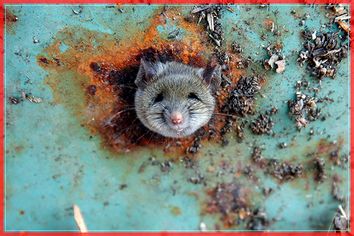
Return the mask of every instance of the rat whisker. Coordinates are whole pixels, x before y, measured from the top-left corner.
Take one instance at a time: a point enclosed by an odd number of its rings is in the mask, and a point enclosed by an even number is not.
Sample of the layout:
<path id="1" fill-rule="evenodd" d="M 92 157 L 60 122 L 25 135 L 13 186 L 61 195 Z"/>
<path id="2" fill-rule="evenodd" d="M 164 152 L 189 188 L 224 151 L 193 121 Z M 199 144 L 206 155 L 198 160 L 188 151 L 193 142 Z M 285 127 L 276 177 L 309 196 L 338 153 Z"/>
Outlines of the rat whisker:
<path id="1" fill-rule="evenodd" d="M 128 108 L 132 107 L 130 108 L 135 108 L 135 105 L 129 105 L 131 104 L 127 105 L 123 104 L 119 107 L 125 107 L 123 108 L 130 107 Z"/>
<path id="2" fill-rule="evenodd" d="M 237 117 L 237 115 L 233 115 L 224 113 L 213 113 L 213 115 L 227 116 L 230 117 Z"/>
<path id="3" fill-rule="evenodd" d="M 150 136 L 147 142 L 147 144 L 150 144 L 151 141 L 155 134 L 155 133 L 149 130 L 145 133 L 150 133 Z"/>
<path id="4" fill-rule="evenodd" d="M 136 87 L 125 85 L 119 85 L 116 87 L 122 88 L 120 87 L 128 88 L 136 90 L 138 88 Z"/>
<path id="5" fill-rule="evenodd" d="M 117 131 L 117 135 L 120 135 L 124 133 L 122 132 L 129 130 L 133 125 L 134 127 L 134 124 L 138 118 L 136 117 L 131 123 L 131 125 L 127 126 L 129 127 L 126 127 L 123 129 Z"/>
<path id="6" fill-rule="evenodd" d="M 150 132 L 145 132 L 144 134 L 139 137 L 139 138 L 135 140 L 135 143 L 138 144 L 139 143 L 139 139 L 140 141 L 145 135 L 149 133 Z"/>
<path id="7" fill-rule="evenodd" d="M 106 120 L 102 122 L 104 122 L 104 126 L 113 126 L 112 121 L 121 114 L 127 111 L 135 110 L 135 108 L 129 108 L 122 110 L 114 114 Z"/>

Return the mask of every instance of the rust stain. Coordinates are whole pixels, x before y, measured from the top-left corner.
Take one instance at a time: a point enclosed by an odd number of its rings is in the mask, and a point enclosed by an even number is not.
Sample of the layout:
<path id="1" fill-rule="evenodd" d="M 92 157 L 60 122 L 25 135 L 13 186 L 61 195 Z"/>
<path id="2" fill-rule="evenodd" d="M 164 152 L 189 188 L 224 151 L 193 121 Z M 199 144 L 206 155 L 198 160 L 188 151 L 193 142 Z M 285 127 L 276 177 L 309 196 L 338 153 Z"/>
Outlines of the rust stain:
<path id="1" fill-rule="evenodd" d="M 20 145 L 18 145 L 14 147 L 15 152 L 18 153 L 22 152 L 24 150 L 24 146 Z"/>
<path id="2" fill-rule="evenodd" d="M 71 110 L 79 120 L 81 124 L 88 128 L 93 134 L 98 134 L 103 138 L 103 146 L 114 152 L 126 152 L 141 146 L 159 147 L 163 146 L 167 153 L 180 155 L 191 145 L 195 137 L 193 136 L 176 141 L 175 139 L 165 138 L 151 132 L 144 127 L 137 118 L 134 109 L 135 77 L 137 73 L 141 56 L 148 54 L 155 55 L 187 64 L 200 67 L 206 66 L 213 49 L 207 42 L 208 38 L 201 26 L 187 21 L 179 12 L 179 7 L 168 9 L 165 13 L 170 18 L 174 18 L 177 25 L 185 30 L 186 34 L 181 41 L 171 41 L 161 38 L 156 26 L 167 24 L 164 17 L 158 9 L 155 14 L 150 20 L 150 25 L 141 35 L 136 35 L 131 39 L 118 42 L 112 35 L 87 30 L 79 27 L 75 28 L 65 28 L 56 35 L 55 41 L 44 50 L 37 58 L 38 64 L 50 73 L 46 81 L 53 91 L 55 103 L 63 105 Z M 224 117 L 216 117 L 210 124 L 203 128 L 202 140 L 211 139 L 208 134 L 211 128 L 217 131 L 212 139 L 220 139 L 220 131 L 224 123 Z M 244 71 L 236 69 L 237 57 L 231 59 L 228 75 L 234 85 Z M 232 87 L 221 91 L 217 99 L 219 105 L 216 112 L 219 112 Z M 63 45 L 69 48 L 65 51 L 60 50 Z"/>
<path id="3" fill-rule="evenodd" d="M 15 24 L 18 20 L 18 17 L 11 12 L 10 10 L 6 9 L 5 12 L 5 19 L 6 29 L 7 33 L 14 33 L 14 28 Z"/>
<path id="4" fill-rule="evenodd" d="M 170 209 L 170 210 L 173 215 L 178 216 L 182 214 L 180 213 L 182 213 L 180 208 L 175 206 L 172 206 Z"/>
<path id="5" fill-rule="evenodd" d="M 263 24 L 266 29 L 270 31 L 274 26 L 274 21 L 272 19 L 266 18 L 263 23 Z"/>
<path id="6" fill-rule="evenodd" d="M 203 208 L 202 214 L 220 214 L 220 219 L 223 224 L 223 227 L 228 228 L 234 227 L 237 221 L 243 221 L 247 219 L 252 215 L 251 204 L 251 191 L 248 189 L 235 183 L 224 183 L 220 184 L 214 188 L 207 190 L 207 194 L 210 198 L 206 205 Z"/>
<path id="7" fill-rule="evenodd" d="M 340 136 L 336 142 L 330 142 L 329 140 L 325 139 L 321 139 L 319 142 L 317 146 L 317 154 L 330 154 L 331 152 L 339 150 L 342 147 L 344 143 L 344 139 L 341 137 Z"/>

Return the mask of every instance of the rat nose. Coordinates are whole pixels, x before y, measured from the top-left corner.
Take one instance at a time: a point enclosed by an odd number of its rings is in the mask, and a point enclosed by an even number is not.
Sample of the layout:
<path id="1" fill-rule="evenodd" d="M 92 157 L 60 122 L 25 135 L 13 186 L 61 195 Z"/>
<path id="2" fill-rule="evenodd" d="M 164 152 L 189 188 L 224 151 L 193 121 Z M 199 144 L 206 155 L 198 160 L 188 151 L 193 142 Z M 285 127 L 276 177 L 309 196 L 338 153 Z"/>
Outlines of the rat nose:
<path id="1" fill-rule="evenodd" d="M 183 119 L 183 117 L 181 113 L 179 112 L 175 112 L 177 111 L 171 113 L 171 120 L 173 124 L 177 125 L 182 123 Z"/>

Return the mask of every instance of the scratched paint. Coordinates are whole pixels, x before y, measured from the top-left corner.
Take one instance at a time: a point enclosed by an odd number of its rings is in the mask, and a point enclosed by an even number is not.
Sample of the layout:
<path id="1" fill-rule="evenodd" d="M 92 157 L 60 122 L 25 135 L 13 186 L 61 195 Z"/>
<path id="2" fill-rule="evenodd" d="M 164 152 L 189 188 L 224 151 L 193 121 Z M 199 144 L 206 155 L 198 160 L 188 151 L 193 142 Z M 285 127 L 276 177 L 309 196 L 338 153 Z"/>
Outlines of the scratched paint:
<path id="1" fill-rule="evenodd" d="M 332 153 L 337 152 L 339 157 L 348 156 L 349 139 L 348 134 L 348 120 L 349 82 L 348 59 L 341 62 L 337 79 L 323 79 L 320 96 L 330 95 L 335 100 L 322 108 L 327 120 L 313 122 L 299 133 L 288 115 L 285 101 L 293 98 L 295 82 L 304 77 L 314 84 L 318 83 L 296 64 L 297 52 L 303 47 L 299 32 L 305 27 L 318 30 L 327 20 L 324 7 L 294 6 L 287 5 L 262 8 L 255 6 L 232 6 L 233 11 L 224 11 L 222 17 L 226 49 L 230 52 L 232 42 L 237 41 L 243 49 L 242 56 L 255 59 L 253 65 L 245 69 L 232 69 L 229 76 L 235 84 L 240 76 L 261 73 L 266 79 L 256 102 L 256 113 L 268 111 L 273 105 L 279 109 L 274 118 L 274 136 L 255 136 L 245 127 L 245 138 L 241 143 L 231 132 L 228 145 L 222 147 L 218 138 L 214 140 L 203 140 L 200 152 L 192 156 L 182 152 L 190 140 L 182 140 L 181 145 L 166 151 L 168 140 L 152 145 L 148 141 L 124 149 L 110 142 L 109 130 L 102 130 L 100 124 L 113 114 L 121 94 L 103 80 L 106 74 L 97 72 L 97 65 L 102 70 L 121 72 L 127 65 L 137 66 L 139 53 L 148 48 L 178 50 L 178 60 L 204 66 L 213 49 L 202 26 L 185 20 L 193 6 L 175 6 L 160 15 L 163 6 L 107 6 L 103 5 L 83 6 L 19 6 L 7 6 L 6 53 L 6 96 L 20 97 L 22 91 L 41 97 L 44 102 L 36 104 L 25 101 L 15 105 L 6 101 L 6 209 L 5 226 L 8 231 L 37 230 L 76 230 L 71 207 L 74 203 L 79 205 L 90 230 L 198 230 L 201 221 L 206 223 L 208 229 L 245 230 L 250 219 L 247 212 L 241 209 L 225 216 L 217 210 L 210 208 L 214 189 L 220 183 L 235 183 L 245 195 L 245 207 L 254 210 L 262 207 L 270 220 L 267 228 L 274 230 L 327 230 L 339 204 L 345 205 L 348 201 L 348 164 L 338 165 Z M 279 181 L 250 160 L 254 145 L 264 146 L 262 156 L 292 163 L 301 163 L 304 168 L 302 176 L 290 181 Z M 265 72 L 261 63 L 266 57 L 266 51 L 261 47 L 275 42 L 280 44 L 287 59 L 287 67 L 285 73 Z M 322 182 L 315 181 L 313 156 L 326 159 L 325 170 L 327 178 Z M 345 200 L 339 201 L 333 198 L 333 178 L 339 178 L 339 190 Z M 299 18 L 288 15 L 294 8 L 299 16 L 309 12 L 310 16 L 303 27 L 299 27 Z M 271 19 L 282 31 L 282 35 L 273 35 L 265 28 Z M 182 31 L 175 40 L 168 39 L 168 33 L 177 29 Z M 238 55 L 231 54 L 231 64 L 239 59 Z M 288 143 L 289 148 L 279 149 L 281 142 Z M 264 195 L 263 190 L 270 188 L 274 190 L 268 195 Z M 221 93 L 219 99 L 222 103 L 225 94 Z M 264 33 L 268 40 L 261 40 Z M 315 135 L 308 135 L 312 128 Z M 171 161 L 166 168 L 165 161 Z M 189 168 L 189 161 L 195 163 Z"/>

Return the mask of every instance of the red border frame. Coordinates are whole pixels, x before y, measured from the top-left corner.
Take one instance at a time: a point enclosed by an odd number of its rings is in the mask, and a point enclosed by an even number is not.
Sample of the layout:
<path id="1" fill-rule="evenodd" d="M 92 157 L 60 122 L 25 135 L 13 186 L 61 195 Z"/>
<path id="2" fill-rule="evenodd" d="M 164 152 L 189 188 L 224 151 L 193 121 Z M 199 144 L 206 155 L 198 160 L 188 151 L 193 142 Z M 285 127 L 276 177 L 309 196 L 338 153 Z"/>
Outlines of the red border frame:
<path id="1" fill-rule="evenodd" d="M 26 235 L 30 236 L 39 235 L 52 235 L 59 236 L 79 234 L 82 233 L 68 232 L 4 232 L 4 158 L 4 136 L 4 104 L 5 100 L 4 95 L 4 36 L 5 10 L 4 5 L 7 4 L 94 4 L 98 3 L 117 4 L 204 4 L 208 3 L 221 4 L 233 3 L 252 4 L 325 4 L 332 3 L 337 4 L 341 3 L 346 4 L 350 4 L 350 12 L 352 17 L 354 13 L 353 5 L 351 0 L 302 0 L 230 0 L 212 0 L 208 1 L 204 0 L 172 0 L 168 1 L 160 0 L 76 0 L 4 0 L 0 6 L 0 48 L 1 52 L 0 63 L 0 132 L 1 135 L 0 140 L 0 218 L 0 235 Z M 124 232 L 120 233 L 87 233 L 87 235 L 93 235 L 97 236 L 106 235 L 127 235 L 131 236 L 146 235 L 156 235 L 166 236 L 171 235 L 175 236 L 198 235 L 206 234 L 211 236 L 228 235 L 233 235 L 246 236 L 263 234 L 261 235 L 277 236 L 281 235 L 294 236 L 302 235 L 311 236 L 354 235 L 353 230 L 349 232 L 341 233 L 315 232 L 257 232 L 225 232 L 211 233 L 185 232 L 181 233 L 167 232 L 145 233 L 147 232 L 135 233 Z M 354 197 L 352 193 L 354 180 L 354 160 L 350 157 L 350 225 L 352 228 L 354 223 L 353 216 L 354 213 L 353 204 Z M 350 23 L 351 29 L 350 36 L 350 69 L 351 73 L 350 78 L 352 82 L 354 68 L 353 45 L 353 31 L 354 19 L 351 18 Z M 353 113 L 351 106 L 354 102 L 354 96 L 350 96 L 350 155 L 354 149 L 354 133 L 352 129 L 354 122 Z M 354 87 L 354 83 L 350 82 L 350 90 L 353 91 Z"/>

